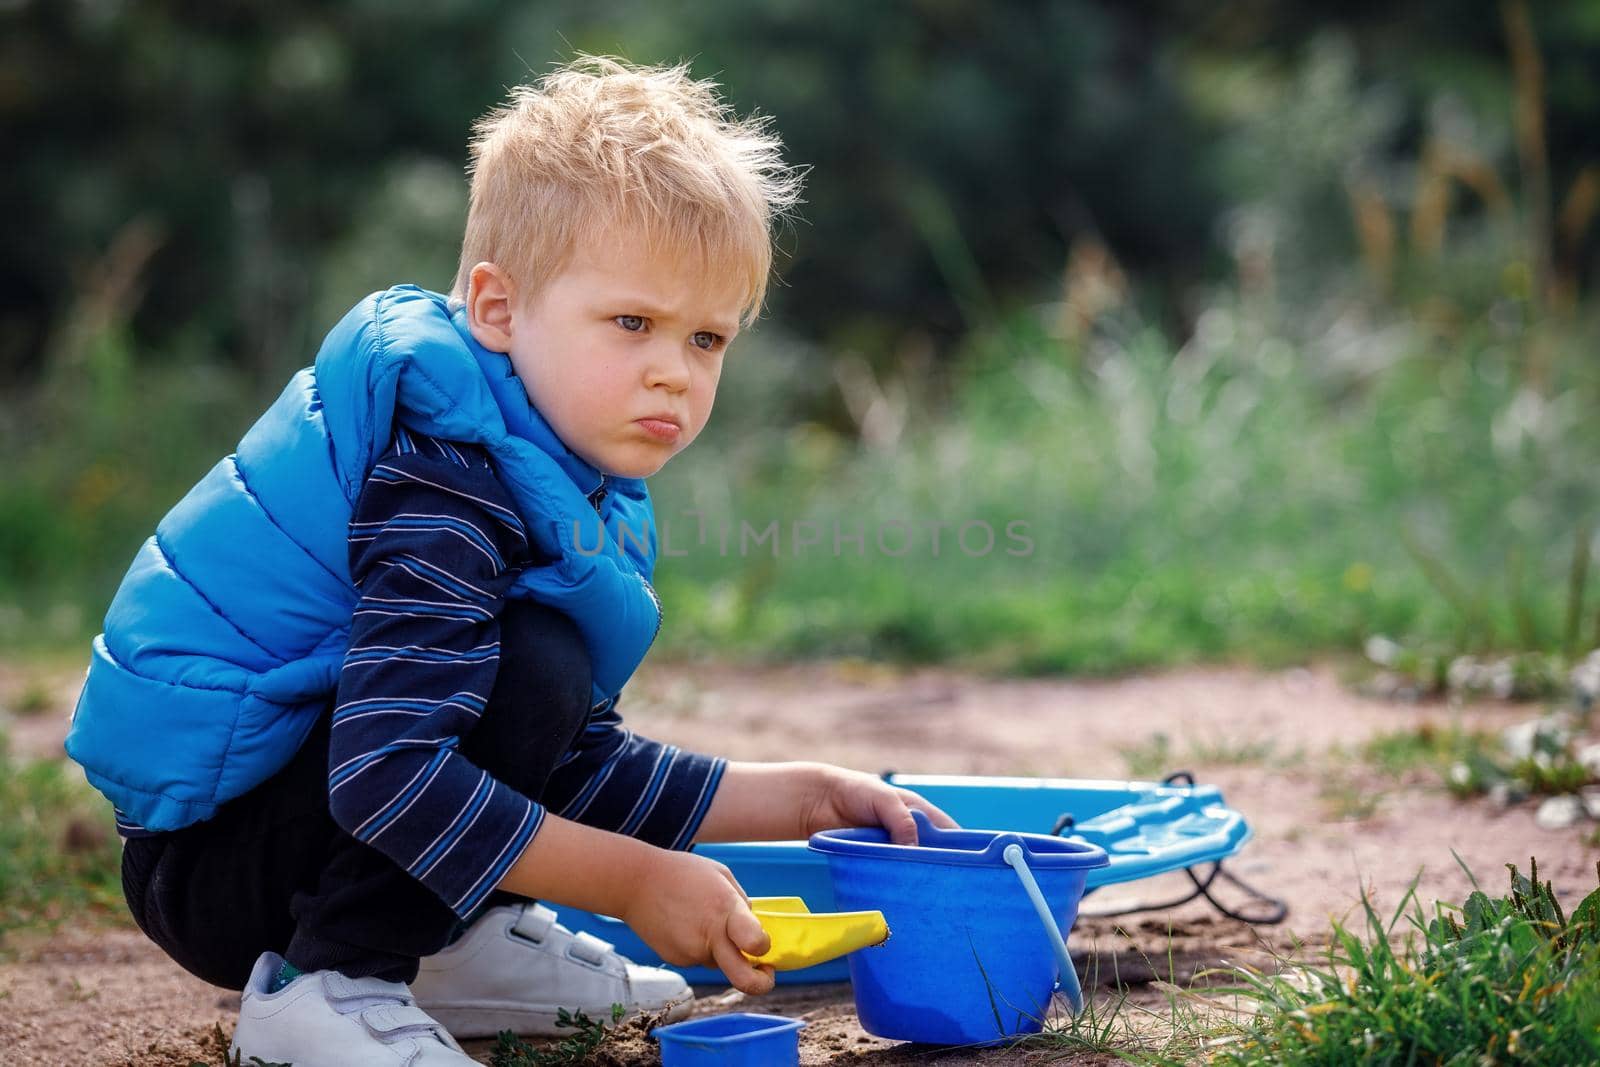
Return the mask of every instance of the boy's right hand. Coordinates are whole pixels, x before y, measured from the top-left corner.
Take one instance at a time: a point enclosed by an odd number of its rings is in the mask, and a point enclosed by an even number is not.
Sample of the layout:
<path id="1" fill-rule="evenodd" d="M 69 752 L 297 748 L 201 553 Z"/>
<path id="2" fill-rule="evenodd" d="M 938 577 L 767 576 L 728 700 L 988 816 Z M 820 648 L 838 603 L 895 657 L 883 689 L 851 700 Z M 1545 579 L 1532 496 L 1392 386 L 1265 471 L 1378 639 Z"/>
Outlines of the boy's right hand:
<path id="1" fill-rule="evenodd" d="M 770 939 L 750 909 L 749 901 L 727 866 L 692 853 L 657 850 L 635 885 L 625 914 L 619 916 L 667 963 L 674 966 L 710 966 L 720 968 L 733 986 L 748 994 L 765 994 L 775 986 L 772 967 L 750 963 L 743 953 L 758 956 L 770 949 Z"/>

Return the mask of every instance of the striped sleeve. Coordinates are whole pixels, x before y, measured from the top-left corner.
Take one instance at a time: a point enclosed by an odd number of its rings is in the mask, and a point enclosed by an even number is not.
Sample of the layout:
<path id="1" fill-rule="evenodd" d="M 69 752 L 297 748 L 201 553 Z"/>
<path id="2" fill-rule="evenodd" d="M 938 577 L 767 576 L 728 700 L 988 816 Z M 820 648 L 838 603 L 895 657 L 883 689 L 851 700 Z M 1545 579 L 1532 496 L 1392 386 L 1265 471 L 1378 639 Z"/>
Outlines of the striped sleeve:
<path id="1" fill-rule="evenodd" d="M 328 781 L 330 810 L 336 822 L 354 837 L 380 850 L 464 917 L 493 888 L 530 842 L 546 814 L 541 805 L 500 782 L 459 753 L 458 747 L 484 710 L 499 668 L 499 616 L 507 590 L 528 554 L 526 532 L 485 456 L 478 450 L 400 431 L 394 445 L 376 465 L 363 490 L 349 532 L 351 571 L 361 595 L 352 620 L 351 644 L 340 677 L 331 726 Z"/>
<path id="2" fill-rule="evenodd" d="M 614 699 L 596 707 L 577 742 L 554 771 L 542 798 L 557 815 L 595 827 L 632 836 L 663 848 L 688 849 L 707 812 L 726 767 L 725 759 L 697 754 L 639 736 L 625 728 Z"/>

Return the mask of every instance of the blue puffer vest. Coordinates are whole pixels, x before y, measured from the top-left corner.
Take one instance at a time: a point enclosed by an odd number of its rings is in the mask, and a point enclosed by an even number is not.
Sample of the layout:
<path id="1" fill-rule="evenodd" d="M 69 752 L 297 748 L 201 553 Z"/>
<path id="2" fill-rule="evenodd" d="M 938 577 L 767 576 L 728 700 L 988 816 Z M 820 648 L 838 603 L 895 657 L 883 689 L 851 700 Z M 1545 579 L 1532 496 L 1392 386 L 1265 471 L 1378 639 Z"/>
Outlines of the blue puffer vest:
<path id="1" fill-rule="evenodd" d="M 225 802 L 253 788 L 290 761 L 336 686 L 358 597 L 349 574 L 347 539 L 353 508 L 371 468 L 390 443 L 395 422 L 425 434 L 479 444 L 489 452 L 538 549 L 553 562 L 524 570 L 510 593 L 556 606 L 573 618 L 591 650 L 596 703 L 617 695 L 660 629 L 660 607 L 650 583 L 656 547 L 651 504 L 643 480 L 606 476 L 567 449 L 531 404 L 507 357 L 481 348 L 468 333 L 464 308 L 452 313 L 443 295 L 401 285 L 363 300 L 330 332 L 312 366 L 299 372 L 242 441 L 168 513 L 137 554 L 109 609 L 66 742 L 66 750 L 117 808 L 148 829 L 174 829 L 208 818 Z"/>

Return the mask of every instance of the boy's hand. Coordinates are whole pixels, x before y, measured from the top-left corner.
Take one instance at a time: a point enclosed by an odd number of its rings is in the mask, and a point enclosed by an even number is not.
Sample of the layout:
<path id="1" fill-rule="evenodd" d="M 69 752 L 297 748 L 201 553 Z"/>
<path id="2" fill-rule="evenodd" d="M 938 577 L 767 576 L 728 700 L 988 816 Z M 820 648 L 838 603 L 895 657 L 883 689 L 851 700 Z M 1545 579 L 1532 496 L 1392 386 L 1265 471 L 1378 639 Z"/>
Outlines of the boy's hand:
<path id="1" fill-rule="evenodd" d="M 802 809 L 803 837 L 824 829 L 861 826 L 882 826 L 895 844 L 912 845 L 917 843 L 916 827 L 911 815 L 912 808 L 923 811 L 937 828 L 957 828 L 956 822 L 936 806 L 912 791 L 895 787 L 872 775 L 829 765 L 821 765 L 817 769 L 814 791 Z"/>
<path id="2" fill-rule="evenodd" d="M 692 853 L 658 850 L 637 884 L 625 914 L 619 915 L 665 962 L 674 966 L 711 966 L 721 969 L 732 985 L 747 994 L 766 994 L 774 987 L 773 968 L 750 963 L 742 953 L 758 956 L 770 949 L 770 939 L 753 914 L 748 899 L 726 866 Z"/>

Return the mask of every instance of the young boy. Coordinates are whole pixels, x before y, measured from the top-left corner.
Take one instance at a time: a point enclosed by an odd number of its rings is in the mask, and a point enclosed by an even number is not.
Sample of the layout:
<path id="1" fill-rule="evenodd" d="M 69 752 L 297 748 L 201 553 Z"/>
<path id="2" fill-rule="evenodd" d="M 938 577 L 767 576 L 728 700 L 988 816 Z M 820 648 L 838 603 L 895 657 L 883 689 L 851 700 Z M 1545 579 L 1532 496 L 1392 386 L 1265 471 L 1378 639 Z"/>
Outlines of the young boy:
<path id="1" fill-rule="evenodd" d="M 406 285 L 373 295 L 354 308 L 241 443 L 169 513 L 136 558 L 108 612 L 66 746 L 117 809 L 126 899 L 140 928 L 192 974 L 243 993 L 233 1052 L 303 1066 L 471 1064 L 452 1037 L 550 1033 L 557 1007 L 687 1012 L 690 993 L 674 972 L 629 964 L 601 940 L 566 930 L 540 901 L 620 916 L 672 965 L 711 964 L 749 994 L 771 989 L 771 971 L 748 963 L 768 942 L 729 871 L 686 850 L 695 841 L 795 838 L 842 825 L 885 825 L 897 841 L 914 841 L 911 806 L 950 826 L 928 803 L 865 774 L 814 763 L 750 764 L 691 754 L 623 729 L 617 696 L 658 632 L 661 610 L 650 583 L 656 544 L 644 480 L 695 439 L 707 421 L 728 345 L 761 305 L 771 260 L 770 224 L 797 199 L 798 181 L 762 122 L 734 120 L 709 86 L 679 68 L 638 68 L 588 56 L 513 94 L 475 127 L 470 207 L 459 273 L 450 299 Z"/>

